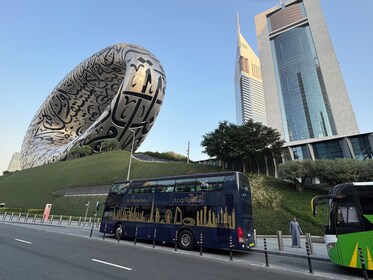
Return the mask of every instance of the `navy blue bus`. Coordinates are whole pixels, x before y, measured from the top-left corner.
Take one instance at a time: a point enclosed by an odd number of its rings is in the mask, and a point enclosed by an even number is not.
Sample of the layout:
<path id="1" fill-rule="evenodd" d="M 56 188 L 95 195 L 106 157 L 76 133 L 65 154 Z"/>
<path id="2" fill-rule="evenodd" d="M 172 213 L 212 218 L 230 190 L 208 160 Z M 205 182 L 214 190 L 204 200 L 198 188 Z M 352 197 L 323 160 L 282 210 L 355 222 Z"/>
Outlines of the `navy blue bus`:
<path id="1" fill-rule="evenodd" d="M 155 239 L 162 242 L 169 243 L 176 241 L 176 235 L 179 248 L 189 250 L 198 244 L 202 233 L 203 239 L 202 246 L 208 248 L 222 249 L 229 248 L 244 250 L 254 246 L 252 206 L 250 185 L 247 177 L 239 172 L 221 172 L 217 173 L 202 174 L 122 181 L 114 184 L 109 193 L 105 204 L 102 221 L 100 227 L 100 232 L 107 234 L 113 234 L 119 239 L 127 237 L 141 239 Z"/>

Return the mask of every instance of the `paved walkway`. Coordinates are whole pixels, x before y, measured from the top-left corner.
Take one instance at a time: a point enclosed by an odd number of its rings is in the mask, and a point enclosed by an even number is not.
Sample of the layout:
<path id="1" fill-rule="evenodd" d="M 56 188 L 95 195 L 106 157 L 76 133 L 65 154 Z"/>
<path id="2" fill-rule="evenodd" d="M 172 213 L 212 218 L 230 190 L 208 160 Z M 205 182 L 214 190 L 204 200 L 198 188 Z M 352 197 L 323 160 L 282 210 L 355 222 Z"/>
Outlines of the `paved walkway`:
<path id="1" fill-rule="evenodd" d="M 256 246 L 254 250 L 263 251 L 264 249 L 264 238 L 266 239 L 267 249 L 269 254 L 296 255 L 300 257 L 307 257 L 307 253 L 305 244 L 306 240 L 304 236 L 301 236 L 301 248 L 296 248 L 292 247 L 291 242 L 291 236 L 283 236 L 282 240 L 283 242 L 283 251 L 279 250 L 278 240 L 276 236 L 257 236 L 257 242 Z M 322 239 L 324 238 L 314 237 L 313 236 L 312 241 L 313 254 L 309 255 L 314 259 L 323 260 L 329 260 L 325 244 Z"/>

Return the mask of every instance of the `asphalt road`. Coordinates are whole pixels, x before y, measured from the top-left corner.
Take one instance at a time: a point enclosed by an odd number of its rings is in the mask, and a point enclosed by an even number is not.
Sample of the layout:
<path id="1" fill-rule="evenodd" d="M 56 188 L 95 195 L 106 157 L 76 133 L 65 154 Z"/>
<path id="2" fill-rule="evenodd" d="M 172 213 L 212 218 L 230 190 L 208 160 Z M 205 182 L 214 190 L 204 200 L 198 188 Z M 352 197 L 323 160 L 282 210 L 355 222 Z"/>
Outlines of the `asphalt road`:
<path id="1" fill-rule="evenodd" d="M 174 251 L 172 247 L 159 246 L 153 249 L 152 244 L 142 243 L 135 246 L 129 242 L 118 242 L 109 238 L 103 240 L 96 231 L 93 238 L 88 238 L 89 231 L 81 231 L 77 233 L 65 232 L 62 228 L 42 226 L 35 227 L 19 224 L 0 223 L 0 279 L 26 279 L 30 280 L 57 279 L 134 279 L 138 280 L 147 279 L 179 279 L 223 280 L 258 279 L 262 280 L 271 279 L 362 279 L 359 274 L 347 276 L 321 273 L 309 274 L 303 259 L 280 256 L 269 256 L 273 264 L 270 268 L 264 267 L 263 254 L 253 253 L 248 257 L 252 259 L 249 263 L 247 254 L 234 254 L 234 261 L 230 261 L 226 253 L 204 252 L 203 257 L 197 252 Z M 297 262 L 302 262 L 302 268 L 299 268 Z"/>

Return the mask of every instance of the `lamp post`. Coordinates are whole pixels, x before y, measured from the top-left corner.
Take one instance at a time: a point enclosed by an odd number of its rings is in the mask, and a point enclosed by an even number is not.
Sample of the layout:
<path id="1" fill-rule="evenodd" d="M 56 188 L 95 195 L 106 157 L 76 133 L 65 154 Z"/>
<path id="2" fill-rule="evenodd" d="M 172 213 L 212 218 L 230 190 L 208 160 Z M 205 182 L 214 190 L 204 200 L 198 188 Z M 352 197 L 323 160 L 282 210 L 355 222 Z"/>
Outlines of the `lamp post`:
<path id="1" fill-rule="evenodd" d="M 131 167 L 132 158 L 134 145 L 135 137 L 135 131 L 131 129 L 129 129 L 133 134 L 132 145 L 131 149 L 131 153 L 129 161 L 128 171 L 127 178 L 127 182 L 129 179 Z"/>
<path id="2" fill-rule="evenodd" d="M 88 210 L 90 205 L 90 201 L 88 201 L 88 203 L 84 206 L 88 207 L 86 209 L 84 220 L 84 228 L 85 226 L 86 220 L 88 212 Z"/>

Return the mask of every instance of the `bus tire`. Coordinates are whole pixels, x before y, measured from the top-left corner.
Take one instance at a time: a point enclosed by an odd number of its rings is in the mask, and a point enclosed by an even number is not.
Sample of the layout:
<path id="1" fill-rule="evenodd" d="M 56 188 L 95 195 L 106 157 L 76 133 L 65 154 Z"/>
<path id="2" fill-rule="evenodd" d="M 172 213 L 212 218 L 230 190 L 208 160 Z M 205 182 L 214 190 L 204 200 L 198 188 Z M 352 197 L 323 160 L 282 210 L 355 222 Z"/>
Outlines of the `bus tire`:
<path id="1" fill-rule="evenodd" d="M 121 224 L 119 224 L 115 226 L 114 234 L 117 239 L 123 239 L 124 235 L 124 226 Z"/>
<path id="2" fill-rule="evenodd" d="M 183 230 L 179 233 L 178 242 L 179 248 L 185 250 L 192 250 L 194 247 L 194 237 L 191 231 L 187 230 Z"/>

